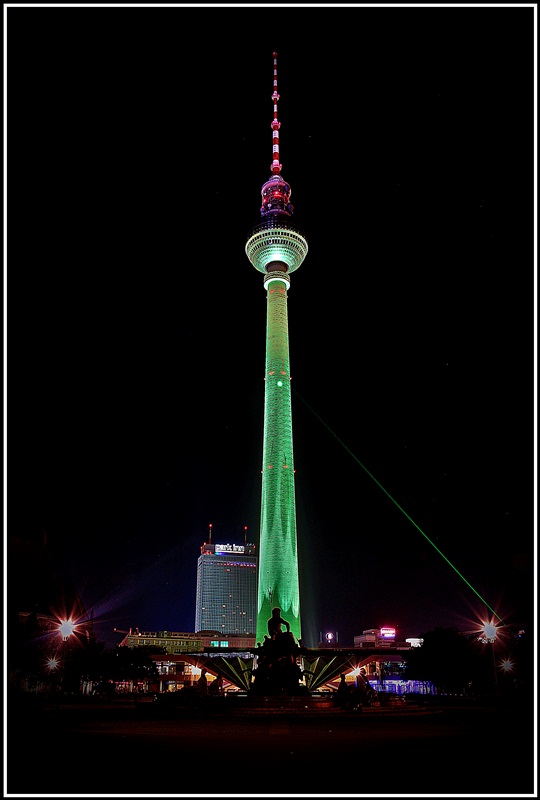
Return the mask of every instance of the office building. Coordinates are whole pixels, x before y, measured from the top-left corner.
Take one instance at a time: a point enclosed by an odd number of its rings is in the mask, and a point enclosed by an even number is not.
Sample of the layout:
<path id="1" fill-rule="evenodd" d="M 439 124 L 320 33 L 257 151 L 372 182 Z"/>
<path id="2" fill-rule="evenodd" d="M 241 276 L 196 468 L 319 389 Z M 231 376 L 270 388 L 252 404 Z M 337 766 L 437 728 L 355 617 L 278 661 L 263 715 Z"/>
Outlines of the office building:
<path id="1" fill-rule="evenodd" d="M 201 546 L 201 553 L 197 562 L 197 572 L 195 632 L 206 631 L 214 631 L 224 635 L 245 636 L 251 637 L 255 635 L 257 609 L 257 558 L 255 554 L 255 545 L 250 543 L 244 545 L 212 543 L 211 540 Z"/>

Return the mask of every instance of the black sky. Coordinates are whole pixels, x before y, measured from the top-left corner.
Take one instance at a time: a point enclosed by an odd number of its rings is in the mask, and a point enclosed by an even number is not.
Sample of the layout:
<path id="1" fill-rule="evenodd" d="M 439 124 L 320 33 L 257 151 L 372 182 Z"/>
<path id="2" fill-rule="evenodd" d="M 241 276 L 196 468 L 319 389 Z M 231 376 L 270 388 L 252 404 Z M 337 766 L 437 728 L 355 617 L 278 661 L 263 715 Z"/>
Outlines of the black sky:
<path id="1" fill-rule="evenodd" d="M 9 536 L 30 540 L 44 530 L 56 564 L 75 584 L 98 623 L 98 637 L 112 645 L 121 639 L 112 629 L 194 630 L 196 560 L 210 522 L 219 541 L 258 540 L 266 305 L 262 279 L 244 255 L 246 238 L 259 217 L 261 187 L 271 172 L 272 52 L 277 49 L 282 174 L 291 184 L 296 223 L 303 227 L 311 249 L 292 279 L 288 302 L 302 614 L 308 643 L 315 645 L 319 631 L 337 630 L 344 646 L 367 627 L 394 623 L 402 637 L 418 635 L 438 625 L 465 627 L 487 613 L 475 592 L 450 568 L 449 561 L 506 622 L 532 623 L 534 580 L 534 358 L 535 324 L 534 283 L 534 13 L 534 6 L 468 7 L 48 7 L 7 9 L 7 491 Z M 23 594 L 18 563 L 14 580 L 8 590 Z"/>

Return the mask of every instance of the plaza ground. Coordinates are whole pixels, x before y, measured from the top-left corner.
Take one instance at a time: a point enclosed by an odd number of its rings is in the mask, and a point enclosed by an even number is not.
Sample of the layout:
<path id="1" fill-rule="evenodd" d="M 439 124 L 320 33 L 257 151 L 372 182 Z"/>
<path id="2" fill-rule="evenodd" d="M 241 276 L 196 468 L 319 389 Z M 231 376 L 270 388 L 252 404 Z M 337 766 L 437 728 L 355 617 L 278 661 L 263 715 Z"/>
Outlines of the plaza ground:
<path id="1" fill-rule="evenodd" d="M 8 703 L 7 774 L 7 795 L 122 795 L 228 796 L 345 794 L 350 796 L 399 794 L 405 796 L 517 794 L 535 796 L 535 721 L 532 705 L 525 702 L 445 702 L 417 708 L 368 709 L 358 714 L 329 709 L 282 710 L 245 712 L 222 705 L 214 708 L 163 707 L 156 703 L 15 702 Z"/>

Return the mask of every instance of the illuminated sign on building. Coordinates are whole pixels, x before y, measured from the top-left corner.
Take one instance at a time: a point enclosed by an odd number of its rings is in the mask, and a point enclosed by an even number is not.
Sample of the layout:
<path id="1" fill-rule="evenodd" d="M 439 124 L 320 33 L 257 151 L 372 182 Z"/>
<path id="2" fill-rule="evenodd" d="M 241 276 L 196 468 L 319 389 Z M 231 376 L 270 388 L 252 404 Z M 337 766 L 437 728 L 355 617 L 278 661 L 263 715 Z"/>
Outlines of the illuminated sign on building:
<path id="1" fill-rule="evenodd" d="M 395 628 L 389 627 L 381 627 L 380 630 L 380 637 L 386 639 L 394 639 L 396 634 L 396 632 Z"/>
<path id="2" fill-rule="evenodd" d="M 227 544 L 215 544 L 215 553 L 221 552 L 234 553 L 244 553 L 245 548 L 243 545 Z"/>

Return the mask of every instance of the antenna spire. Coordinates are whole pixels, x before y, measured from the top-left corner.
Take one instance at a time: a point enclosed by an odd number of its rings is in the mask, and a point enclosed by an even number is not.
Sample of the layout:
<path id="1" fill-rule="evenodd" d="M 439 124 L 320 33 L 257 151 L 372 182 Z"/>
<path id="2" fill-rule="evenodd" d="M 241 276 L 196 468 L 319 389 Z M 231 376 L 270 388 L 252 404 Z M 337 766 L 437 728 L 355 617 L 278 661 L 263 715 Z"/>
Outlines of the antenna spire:
<path id="1" fill-rule="evenodd" d="M 276 175 L 281 172 L 282 166 L 279 160 L 279 131 L 281 124 L 278 120 L 278 103 L 280 96 L 277 90 L 277 52 L 273 52 L 274 66 L 274 73 L 273 86 L 274 90 L 272 95 L 272 99 L 274 103 L 273 118 L 271 126 L 273 133 L 273 160 L 271 166 L 271 172 Z"/>
<path id="2" fill-rule="evenodd" d="M 279 131 L 281 124 L 278 119 L 278 101 L 280 96 L 277 90 L 277 52 L 273 52 L 274 67 L 273 90 L 272 98 L 274 106 L 272 125 L 272 138 L 273 160 L 271 166 L 271 175 L 268 181 L 263 185 L 261 192 L 262 196 L 261 217 L 280 215 L 291 216 L 294 208 L 290 202 L 291 187 L 281 176 L 282 165 L 279 160 Z"/>

